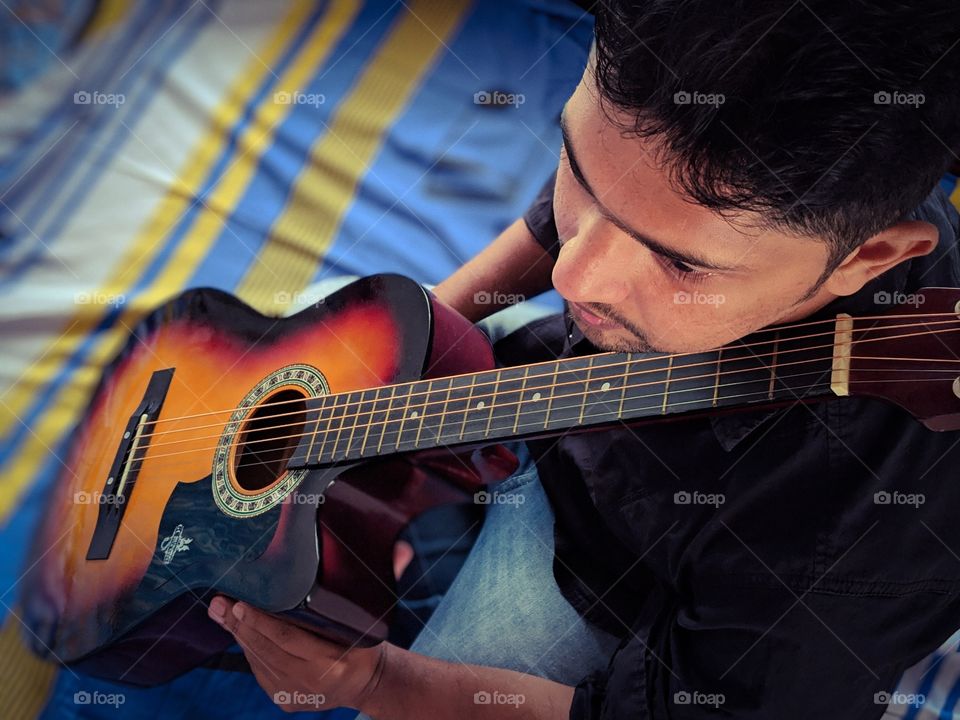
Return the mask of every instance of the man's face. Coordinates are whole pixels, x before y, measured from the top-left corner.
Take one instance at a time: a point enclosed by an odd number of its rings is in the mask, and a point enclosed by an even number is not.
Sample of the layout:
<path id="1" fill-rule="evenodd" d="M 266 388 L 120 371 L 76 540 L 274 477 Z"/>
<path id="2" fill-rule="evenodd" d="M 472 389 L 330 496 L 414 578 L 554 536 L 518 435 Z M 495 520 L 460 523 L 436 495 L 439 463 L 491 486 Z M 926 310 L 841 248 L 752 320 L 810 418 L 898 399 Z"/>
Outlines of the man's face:
<path id="1" fill-rule="evenodd" d="M 565 140 L 560 160 L 554 199 L 554 211 L 562 247 L 552 275 L 555 288 L 570 303 L 575 322 L 594 345 L 607 350 L 693 352 L 720 346 L 770 324 L 801 318 L 834 298 L 824 289 L 805 299 L 822 274 L 828 259 L 828 246 L 822 242 L 758 228 L 759 218 L 746 214 L 724 219 L 715 212 L 687 200 L 670 185 L 667 168 L 657 164 L 655 140 L 624 137 L 600 107 L 589 69 L 564 109 L 563 120 Z"/>

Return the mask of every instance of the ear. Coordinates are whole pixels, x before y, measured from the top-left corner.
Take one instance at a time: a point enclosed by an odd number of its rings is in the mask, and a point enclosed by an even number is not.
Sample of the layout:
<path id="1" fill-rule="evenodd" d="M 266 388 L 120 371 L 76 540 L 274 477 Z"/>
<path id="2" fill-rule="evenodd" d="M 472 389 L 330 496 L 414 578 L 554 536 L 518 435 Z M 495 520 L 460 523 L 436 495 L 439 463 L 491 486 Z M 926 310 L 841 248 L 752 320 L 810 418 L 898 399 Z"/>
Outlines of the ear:
<path id="1" fill-rule="evenodd" d="M 900 222 L 873 236 L 846 257 L 826 282 L 824 286 L 828 291 L 836 295 L 850 295 L 858 291 L 870 281 L 907 259 L 928 254 L 934 250 L 939 240 L 939 230 L 929 222 L 911 220 Z"/>

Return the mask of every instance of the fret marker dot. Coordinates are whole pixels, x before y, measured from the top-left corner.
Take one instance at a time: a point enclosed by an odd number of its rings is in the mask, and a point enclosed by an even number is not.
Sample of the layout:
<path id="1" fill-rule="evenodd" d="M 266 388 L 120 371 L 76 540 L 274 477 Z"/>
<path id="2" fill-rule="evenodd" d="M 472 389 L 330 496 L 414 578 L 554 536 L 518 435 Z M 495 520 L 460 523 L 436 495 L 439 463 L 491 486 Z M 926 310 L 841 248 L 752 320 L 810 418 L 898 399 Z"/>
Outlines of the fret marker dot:
<path id="1" fill-rule="evenodd" d="M 478 409 L 482 409 L 485 405 L 484 401 L 479 401 L 476 406 L 477 408 Z"/>
<path id="2" fill-rule="evenodd" d="M 410 418 L 415 418 L 418 416 L 418 412 L 416 411 L 412 411 L 410 416 L 412 417 Z"/>
<path id="3" fill-rule="evenodd" d="M 534 401 L 539 401 L 541 398 L 541 393 L 537 392 L 533 394 L 532 399 Z"/>
<path id="4" fill-rule="evenodd" d="M 604 382 L 601 387 L 601 391 L 605 391 L 609 390 L 611 386 L 609 382 Z"/>

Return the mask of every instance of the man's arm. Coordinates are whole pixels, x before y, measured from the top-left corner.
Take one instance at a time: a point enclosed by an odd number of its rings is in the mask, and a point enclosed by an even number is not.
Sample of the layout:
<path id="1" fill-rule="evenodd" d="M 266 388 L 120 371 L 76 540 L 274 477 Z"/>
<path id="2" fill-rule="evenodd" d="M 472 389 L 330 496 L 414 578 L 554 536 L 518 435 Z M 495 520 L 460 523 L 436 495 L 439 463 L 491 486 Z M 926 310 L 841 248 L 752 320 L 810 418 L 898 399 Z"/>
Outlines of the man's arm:
<path id="1" fill-rule="evenodd" d="M 446 662 L 412 652 L 384 643 L 381 671 L 375 676 L 367 695 L 361 700 L 359 709 L 377 720 L 411 720 L 418 718 L 469 720 L 476 718 L 509 718 L 519 720 L 566 719 L 569 715 L 574 688 L 538 677 L 508 670 L 476 665 Z"/>
<path id="2" fill-rule="evenodd" d="M 553 259 L 535 239 L 523 219 L 518 219 L 478 254 L 433 289 L 440 300 L 454 308 L 471 321 L 476 322 L 510 304 L 511 295 L 515 303 L 550 289 Z"/>
<path id="3" fill-rule="evenodd" d="M 343 706 L 355 708 L 378 720 L 460 720 L 508 718 L 515 720 L 551 720 L 569 717 L 574 688 L 516 671 L 437 660 L 384 643 L 370 648 L 346 648 L 322 639 L 291 624 L 248 605 L 217 596 L 210 604 L 210 616 L 231 633 L 242 647 L 257 681 L 272 699 L 285 710 L 319 710 Z"/>

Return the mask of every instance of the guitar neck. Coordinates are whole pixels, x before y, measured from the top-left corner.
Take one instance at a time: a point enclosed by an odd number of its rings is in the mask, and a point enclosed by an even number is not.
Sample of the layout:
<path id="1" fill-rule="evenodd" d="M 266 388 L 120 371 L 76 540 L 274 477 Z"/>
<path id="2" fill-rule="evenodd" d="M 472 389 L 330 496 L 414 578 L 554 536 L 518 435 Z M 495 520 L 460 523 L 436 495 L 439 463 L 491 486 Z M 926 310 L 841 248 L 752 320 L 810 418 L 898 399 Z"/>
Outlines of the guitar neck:
<path id="1" fill-rule="evenodd" d="M 833 354 L 832 326 L 824 324 L 811 343 L 809 327 L 764 331 L 718 350 L 692 354 L 606 353 L 327 395 L 307 400 L 307 432 L 287 466 L 291 468 L 321 466 L 415 450 L 558 433 L 581 427 L 697 411 L 799 399 L 831 393 Z"/>

